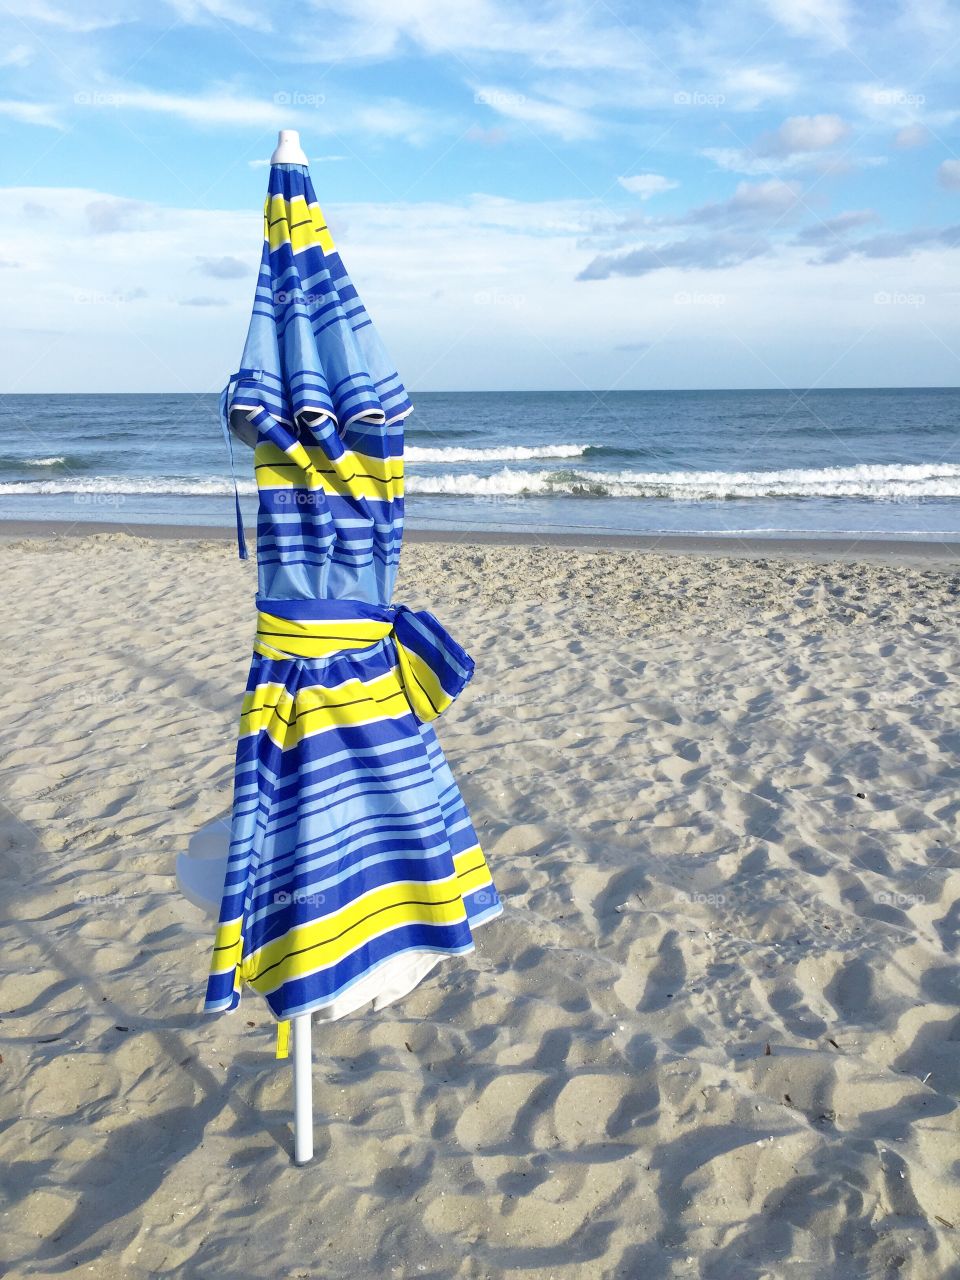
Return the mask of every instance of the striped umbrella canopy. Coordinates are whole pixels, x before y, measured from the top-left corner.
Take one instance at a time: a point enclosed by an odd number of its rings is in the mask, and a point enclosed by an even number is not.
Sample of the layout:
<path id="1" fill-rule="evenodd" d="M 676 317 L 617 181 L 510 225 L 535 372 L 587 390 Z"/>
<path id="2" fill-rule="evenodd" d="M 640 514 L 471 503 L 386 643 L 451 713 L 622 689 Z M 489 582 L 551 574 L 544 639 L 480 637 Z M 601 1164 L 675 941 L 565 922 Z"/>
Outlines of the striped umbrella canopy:
<path id="1" fill-rule="evenodd" d="M 403 422 L 413 407 L 336 250 L 305 164 L 274 163 L 264 210 L 264 245 L 254 307 L 241 365 L 222 395 L 224 434 L 251 446 L 259 498 L 257 626 L 250 672 L 240 718 L 229 857 L 205 1006 L 211 1013 L 237 1008 L 244 986 L 260 993 L 278 1021 L 306 1013 L 334 1020 L 370 1002 L 378 1009 L 408 992 L 442 958 L 472 951 L 474 930 L 502 909 L 470 818 L 431 723 L 455 699 L 472 675 L 474 662 L 431 613 L 391 603 L 401 544 L 403 512 Z M 237 501 L 241 556 L 245 548 Z"/>

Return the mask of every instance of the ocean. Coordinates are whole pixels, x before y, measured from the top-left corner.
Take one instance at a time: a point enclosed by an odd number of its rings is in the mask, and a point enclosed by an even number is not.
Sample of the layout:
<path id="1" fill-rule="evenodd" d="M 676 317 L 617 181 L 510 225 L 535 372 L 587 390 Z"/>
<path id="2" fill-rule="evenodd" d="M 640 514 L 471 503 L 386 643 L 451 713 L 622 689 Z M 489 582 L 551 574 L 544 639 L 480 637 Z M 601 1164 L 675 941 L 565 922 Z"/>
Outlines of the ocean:
<path id="1" fill-rule="evenodd" d="M 407 425 L 407 524 L 410 528 L 604 534 L 656 533 L 772 536 L 848 536 L 912 539 L 960 539 L 960 391 L 941 389 L 771 391 L 419 393 Z M 16 395 L 0 398 L 0 518 L 230 526 L 233 516 L 231 478 L 214 395 Z M 235 445 L 245 514 L 254 519 L 255 503 L 249 451 Z"/>

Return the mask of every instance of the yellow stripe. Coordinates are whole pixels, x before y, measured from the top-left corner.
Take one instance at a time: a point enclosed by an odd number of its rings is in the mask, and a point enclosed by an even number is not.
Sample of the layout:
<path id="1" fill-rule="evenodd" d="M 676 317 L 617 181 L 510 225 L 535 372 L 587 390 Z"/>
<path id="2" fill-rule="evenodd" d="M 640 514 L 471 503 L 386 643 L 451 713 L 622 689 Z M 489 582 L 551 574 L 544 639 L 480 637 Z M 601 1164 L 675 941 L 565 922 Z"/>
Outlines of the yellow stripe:
<path id="1" fill-rule="evenodd" d="M 257 633 L 254 648 L 267 656 L 274 656 L 269 650 L 278 651 L 283 655 L 310 658 L 322 658 L 343 650 L 350 650 L 370 646 L 390 634 L 392 624 L 387 621 L 363 620 L 350 620 L 322 622 L 289 620 L 261 611 L 257 617 Z"/>
<path id="2" fill-rule="evenodd" d="M 421 658 L 398 642 L 397 650 L 402 679 L 412 708 L 420 720 L 429 721 L 434 719 L 451 705 L 453 700 L 445 691 L 430 666 Z"/>
<path id="3" fill-rule="evenodd" d="M 314 689 L 301 690 L 294 707 L 282 684 L 263 684 L 245 697 L 241 715 L 241 735 L 267 730 L 279 746 L 338 724 L 366 723 L 375 718 L 398 715 L 401 707 L 394 700 L 401 694 L 420 721 L 431 722 L 454 702 L 427 661 L 400 643 L 396 644 L 398 668 L 372 682 L 352 681 L 336 690 L 327 690 L 329 706 L 324 712 L 323 696 Z M 355 620 L 290 620 L 265 612 L 259 612 L 254 650 L 262 656 L 281 660 L 290 657 L 319 660 L 341 652 L 369 647 L 393 633 L 390 621 Z M 286 727 L 306 713 L 309 719 L 291 740 Z"/>
<path id="4" fill-rule="evenodd" d="M 243 940 L 241 930 L 243 921 L 235 920 L 218 925 L 214 942 L 214 949 L 210 973 L 215 976 L 230 971 L 241 963 Z"/>
<path id="5" fill-rule="evenodd" d="M 245 694 L 241 710 L 239 736 L 248 736 L 269 728 L 271 721 L 276 720 L 278 732 L 283 732 L 283 725 L 293 720 L 293 699 L 282 684 L 271 683 L 258 686 L 253 690 Z"/>
<path id="6" fill-rule="evenodd" d="M 388 501 L 403 494 L 404 467 L 401 458 L 378 459 L 348 450 L 340 458 L 330 459 L 321 448 L 301 446 L 298 441 L 296 449 L 283 450 L 272 444 L 261 444 L 256 447 L 254 462 L 258 488 L 274 489 L 294 487 L 315 489 L 350 497 L 369 497 Z"/>
<path id="7" fill-rule="evenodd" d="M 315 473 L 313 465 L 305 447 L 298 440 L 293 440 L 287 448 L 279 451 L 296 469 L 305 475 L 307 488 L 320 488 L 320 477 Z"/>
<path id="8" fill-rule="evenodd" d="M 454 923 L 466 918 L 462 897 L 492 884 L 492 879 L 479 844 L 453 856 L 455 878 L 434 882 L 400 882 L 375 890 L 320 921 L 290 931 L 244 959 L 242 953 L 241 919 L 219 925 L 210 972 L 214 976 L 235 970 L 235 986 L 239 990 L 245 981 L 265 994 L 287 981 L 338 961 L 386 929 L 417 922 Z M 261 979 L 256 976 L 268 968 L 272 970 Z"/>
<path id="9" fill-rule="evenodd" d="M 329 459 L 322 447 L 299 445 L 311 466 L 319 470 L 336 469 L 342 476 L 354 470 L 383 480 L 394 479 L 403 474 L 403 459 L 398 457 L 382 458 L 364 454 L 360 451 L 346 449 L 339 459 Z M 256 466 L 281 466 L 290 460 L 289 453 L 273 443 L 263 442 L 256 446 L 254 457 Z"/>
<path id="10" fill-rule="evenodd" d="M 459 876 L 458 884 L 461 894 L 468 895 L 488 886 L 492 886 L 492 876 L 485 862 L 481 860 L 481 865 Z"/>
<path id="11" fill-rule="evenodd" d="M 277 1027 L 276 1058 L 279 1060 L 288 1058 L 289 1053 L 289 1047 L 291 1024 L 289 1020 L 279 1021 Z"/>
<path id="12" fill-rule="evenodd" d="M 245 958 L 242 965 L 243 979 L 265 995 L 284 983 L 336 963 L 376 936 L 390 929 L 413 923 L 454 924 L 467 918 L 458 884 L 452 879 L 436 882 L 401 881 L 376 889 L 319 921 L 293 929 Z"/>
<path id="13" fill-rule="evenodd" d="M 492 877 L 479 844 L 454 856 L 453 861 L 458 878 L 457 882 L 460 893 L 466 895 L 492 884 Z"/>
<path id="14" fill-rule="evenodd" d="M 288 750 L 307 738 L 335 727 L 355 726 L 408 714 L 409 706 L 397 673 L 394 669 L 371 681 L 350 680 L 334 690 L 316 686 L 299 689 L 295 701 L 287 695 L 272 702 L 268 695 L 261 698 L 258 688 L 245 697 L 241 723 L 241 733 L 265 732 L 280 750 Z"/>
<path id="15" fill-rule="evenodd" d="M 304 488 L 351 498 L 365 498 L 388 502 L 396 499 L 402 491 L 398 487 L 402 482 L 402 474 L 385 481 L 367 475 L 351 474 L 347 477 L 338 476 L 336 471 L 302 470 L 280 470 L 261 466 L 255 471 L 259 490 L 294 488 Z"/>
<path id="16" fill-rule="evenodd" d="M 309 205 L 301 194 L 287 202 L 281 194 L 266 198 L 264 213 L 265 226 L 264 233 L 272 251 L 289 242 L 295 254 L 312 245 L 318 245 L 325 254 L 335 252 L 335 245 L 318 204 Z"/>
<path id="17" fill-rule="evenodd" d="M 459 875 L 469 867 L 474 865 L 478 860 L 483 858 L 482 850 L 478 843 L 470 848 L 457 854 L 453 854 L 454 867 Z"/>

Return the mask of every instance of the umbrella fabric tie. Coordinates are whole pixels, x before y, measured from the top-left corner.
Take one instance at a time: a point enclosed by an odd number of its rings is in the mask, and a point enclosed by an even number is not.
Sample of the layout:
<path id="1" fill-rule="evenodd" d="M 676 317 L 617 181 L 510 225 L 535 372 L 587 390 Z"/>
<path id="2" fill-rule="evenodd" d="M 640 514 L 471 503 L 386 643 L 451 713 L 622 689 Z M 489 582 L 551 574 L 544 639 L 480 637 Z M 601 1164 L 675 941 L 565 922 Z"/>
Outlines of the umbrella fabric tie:
<path id="1" fill-rule="evenodd" d="M 263 994 L 279 1022 L 322 1007 L 338 1018 L 354 998 L 364 1004 L 420 957 L 472 951 L 473 929 L 503 910 L 473 827 L 444 825 L 448 770 L 429 722 L 448 707 L 472 675 L 474 663 L 430 613 L 348 599 L 260 599 L 251 673 L 240 718 L 231 845 L 205 1006 L 211 1012 L 237 1008 L 244 986 Z M 352 851 L 369 826 L 377 837 L 359 858 Z M 357 820 L 357 796 L 380 812 Z"/>
<path id="2" fill-rule="evenodd" d="M 220 394 L 219 409 L 221 427 L 227 448 L 234 491 L 235 501 L 235 512 L 238 548 L 238 552 L 240 560 L 248 560 L 248 555 L 239 496 L 239 489 L 233 450 L 233 444 L 229 426 L 229 400 L 233 382 Z"/>
<path id="3" fill-rule="evenodd" d="M 259 598 L 255 651 L 265 657 L 279 659 L 322 660 L 351 650 L 366 649 L 390 637 L 395 649 L 400 680 L 411 710 L 420 722 L 433 721 L 454 702 L 473 675 L 474 661 L 428 610 L 414 611 L 403 605 L 383 606 L 356 600 L 272 600 Z"/>

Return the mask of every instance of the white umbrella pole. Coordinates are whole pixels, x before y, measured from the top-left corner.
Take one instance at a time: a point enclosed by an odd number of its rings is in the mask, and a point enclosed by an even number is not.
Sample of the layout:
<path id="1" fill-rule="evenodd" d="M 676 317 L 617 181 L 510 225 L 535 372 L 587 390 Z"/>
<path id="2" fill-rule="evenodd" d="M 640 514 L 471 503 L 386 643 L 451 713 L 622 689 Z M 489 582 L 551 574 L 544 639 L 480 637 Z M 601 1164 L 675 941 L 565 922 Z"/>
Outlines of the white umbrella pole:
<path id="1" fill-rule="evenodd" d="M 311 1014 L 307 1013 L 293 1018 L 294 1136 L 294 1157 L 296 1165 L 303 1165 L 312 1161 L 314 1153 L 313 1128 Z"/>

